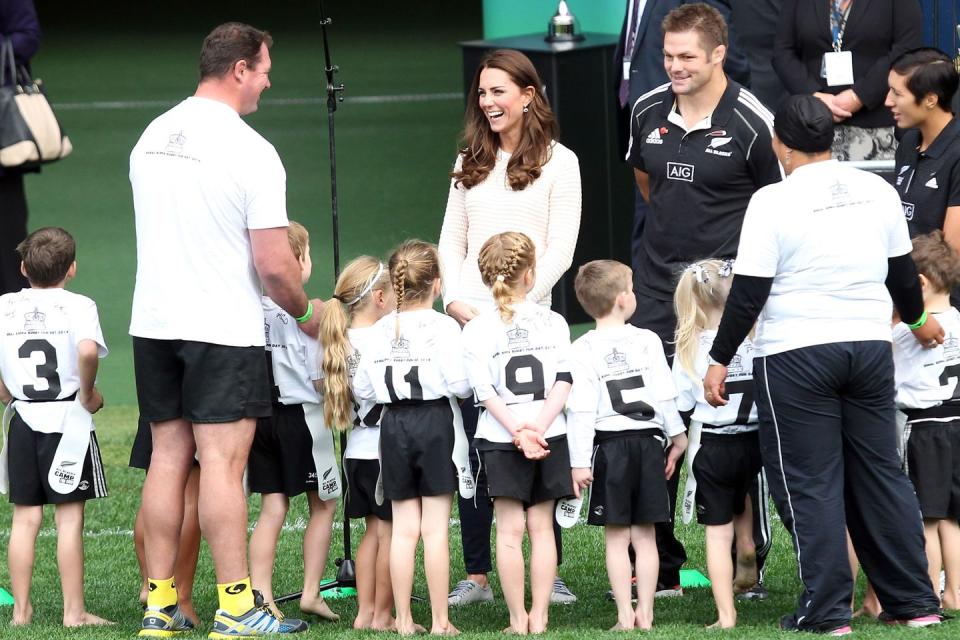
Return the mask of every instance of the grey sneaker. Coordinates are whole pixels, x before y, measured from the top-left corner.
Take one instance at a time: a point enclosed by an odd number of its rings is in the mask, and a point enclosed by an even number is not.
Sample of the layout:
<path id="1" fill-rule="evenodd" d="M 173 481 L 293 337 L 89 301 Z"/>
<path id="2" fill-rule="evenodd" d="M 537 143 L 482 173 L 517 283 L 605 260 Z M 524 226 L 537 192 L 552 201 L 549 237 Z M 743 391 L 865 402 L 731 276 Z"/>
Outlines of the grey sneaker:
<path id="1" fill-rule="evenodd" d="M 571 604 L 577 602 L 577 596 L 573 594 L 559 575 L 554 581 L 553 590 L 550 597 L 551 604 Z"/>
<path id="2" fill-rule="evenodd" d="M 299 633 L 307 630 L 309 625 L 303 620 L 291 618 L 285 618 L 282 614 L 275 616 L 268 606 L 264 604 L 262 594 L 254 589 L 255 606 L 243 615 L 235 617 L 220 608 L 216 611 L 213 628 L 208 635 L 209 640 L 230 640 L 234 638 L 255 637 L 271 634 Z"/>
<path id="3" fill-rule="evenodd" d="M 762 583 L 758 583 L 746 591 L 736 594 L 735 598 L 739 601 L 763 601 L 768 599 L 769 593 Z"/>
<path id="4" fill-rule="evenodd" d="M 494 596 L 490 585 L 482 586 L 474 580 L 466 579 L 458 582 L 448 596 L 448 606 L 464 606 L 476 603 L 489 602 L 494 601 Z"/>
<path id="5" fill-rule="evenodd" d="M 683 596 L 683 591 L 681 585 L 670 586 L 664 585 L 658 582 L 655 593 L 655 598 L 664 598 L 679 597 Z"/>
<path id="6" fill-rule="evenodd" d="M 138 635 L 142 637 L 167 638 L 176 634 L 189 632 L 194 630 L 194 624 L 183 615 L 178 605 L 175 604 L 164 608 L 154 607 L 144 607 L 141 630 Z"/>

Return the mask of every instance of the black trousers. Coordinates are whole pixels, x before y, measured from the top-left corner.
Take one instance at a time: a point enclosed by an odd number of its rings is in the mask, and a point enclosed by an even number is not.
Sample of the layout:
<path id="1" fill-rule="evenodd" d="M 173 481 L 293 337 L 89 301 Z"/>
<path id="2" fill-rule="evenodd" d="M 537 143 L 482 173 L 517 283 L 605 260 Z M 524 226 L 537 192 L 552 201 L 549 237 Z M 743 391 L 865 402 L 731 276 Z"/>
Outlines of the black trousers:
<path id="1" fill-rule="evenodd" d="M 24 240 L 27 234 L 27 206 L 22 173 L 1 173 L 0 178 L 0 295 L 17 291 L 29 285 L 20 272 L 21 259 L 15 250 L 19 243 Z"/>
<path id="2" fill-rule="evenodd" d="M 928 578 L 922 522 L 918 502 L 909 480 L 901 470 L 895 440 L 893 363 L 890 342 L 865 341 L 817 345 L 754 359 L 754 378 L 757 390 L 762 457 L 772 493 L 783 522 L 792 535 L 803 589 L 793 618 L 802 630 L 827 631 L 850 623 L 853 582 L 848 563 L 845 530 L 849 530 L 856 552 L 886 612 L 900 620 L 936 613 L 940 604 Z"/>
<path id="3" fill-rule="evenodd" d="M 493 509 L 491 501 L 487 495 L 487 485 L 485 471 L 480 463 L 480 455 L 472 445 L 469 452 L 471 471 L 476 479 L 476 493 L 474 499 L 466 499 L 457 494 L 461 537 L 465 568 L 467 575 L 486 574 L 492 572 L 491 545 L 491 530 L 493 518 Z M 474 404 L 471 397 L 460 403 L 466 437 L 472 443 L 476 432 L 479 410 Z M 554 518 L 554 531 L 556 546 L 558 567 L 562 562 L 562 548 L 561 529 Z"/>

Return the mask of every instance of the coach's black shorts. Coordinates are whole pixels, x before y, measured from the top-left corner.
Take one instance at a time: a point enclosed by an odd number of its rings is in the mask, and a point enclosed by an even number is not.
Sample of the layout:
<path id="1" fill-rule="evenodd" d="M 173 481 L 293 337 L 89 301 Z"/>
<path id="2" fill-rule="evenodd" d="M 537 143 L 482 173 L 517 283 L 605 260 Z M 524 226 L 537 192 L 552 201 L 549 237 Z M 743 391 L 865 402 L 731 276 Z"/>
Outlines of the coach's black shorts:
<path id="1" fill-rule="evenodd" d="M 317 473 L 313 456 L 313 440 L 307 425 L 302 404 L 289 405 L 273 404 L 273 416 L 258 419 L 255 434 L 248 461 L 248 482 L 251 493 L 282 493 L 289 497 L 299 495 L 305 492 L 318 490 Z"/>
<path id="2" fill-rule="evenodd" d="M 588 524 L 599 526 L 613 525 L 622 526 L 652 524 L 671 521 L 671 513 L 666 479 L 664 473 L 665 465 L 664 438 L 662 434 L 648 430 L 639 432 L 618 432 L 608 435 L 600 431 L 593 466 L 593 481 L 590 491 L 587 520 Z"/>
<path id="3" fill-rule="evenodd" d="M 390 501 L 384 497 L 382 506 L 376 503 L 375 495 L 376 487 L 380 474 L 380 460 L 356 459 L 344 459 L 347 490 L 345 509 L 346 517 L 358 519 L 373 516 L 381 520 L 392 521 L 392 510 Z"/>
<path id="4" fill-rule="evenodd" d="M 151 426 L 149 422 L 140 417 L 138 420 L 137 431 L 132 446 L 128 466 L 136 469 L 148 470 L 151 460 L 153 448 Z"/>
<path id="5" fill-rule="evenodd" d="M 960 419 L 948 423 L 927 421 L 908 424 L 909 436 L 907 443 L 907 472 L 917 494 L 922 514 L 925 519 L 960 519 Z"/>
<path id="6" fill-rule="evenodd" d="M 447 397 L 436 400 L 396 403 L 388 405 L 381 422 L 381 458 L 384 498 L 388 500 L 404 500 L 418 497 L 451 494 L 457 490 L 458 484 L 455 467 L 452 460 L 454 437 L 452 410 Z"/>
<path id="7" fill-rule="evenodd" d="M 520 501 L 526 507 L 567 497 L 573 495 L 573 488 L 568 446 L 565 434 L 547 440 L 550 454 L 542 460 L 530 460 L 511 444 L 506 448 L 484 448 L 484 441 L 479 441 L 477 447 L 482 458 L 488 485 L 488 496 L 492 499 L 501 498 L 510 498 Z"/>
<path id="8" fill-rule="evenodd" d="M 697 484 L 695 498 L 698 523 L 705 525 L 723 525 L 732 522 L 734 516 L 744 513 L 746 499 L 751 485 L 760 473 L 762 466 L 758 431 L 737 434 L 713 434 L 704 432 L 701 437 L 701 445 L 694 458 L 692 469 Z"/>
<path id="9" fill-rule="evenodd" d="M 160 422 L 181 418 L 194 423 L 225 423 L 247 418 L 269 417 L 271 401 L 266 360 L 263 347 L 236 347 L 181 340 L 161 340 L 133 337 L 133 345 L 137 395 L 142 418 L 149 422 Z"/>
<path id="10" fill-rule="evenodd" d="M 90 432 L 90 441 L 80 474 L 80 480 L 76 489 L 68 494 L 61 494 L 53 490 L 48 481 L 48 476 L 62 433 L 44 433 L 33 431 L 16 413 L 12 418 L 8 435 L 9 502 L 16 505 L 33 506 L 48 504 L 61 504 L 94 499 L 108 495 L 98 443 L 95 432 Z"/>

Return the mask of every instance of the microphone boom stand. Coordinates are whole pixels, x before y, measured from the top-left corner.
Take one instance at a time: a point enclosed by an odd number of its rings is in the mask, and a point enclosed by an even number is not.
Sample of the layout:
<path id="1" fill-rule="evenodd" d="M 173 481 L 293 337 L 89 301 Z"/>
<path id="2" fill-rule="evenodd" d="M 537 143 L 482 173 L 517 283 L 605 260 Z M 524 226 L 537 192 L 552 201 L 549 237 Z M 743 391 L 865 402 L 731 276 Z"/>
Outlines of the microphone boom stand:
<path id="1" fill-rule="evenodd" d="M 333 239 L 334 282 L 339 277 L 340 271 L 339 221 L 338 206 L 335 131 L 335 113 L 339 102 L 343 101 L 344 84 L 336 84 L 334 77 L 339 71 L 338 67 L 332 64 L 328 39 L 327 26 L 332 25 L 332 19 L 325 16 L 323 0 L 319 0 L 320 20 L 324 52 L 326 83 L 331 195 L 331 207 Z M 343 558 L 338 558 L 335 562 L 338 568 L 336 579 L 320 585 L 320 592 L 336 588 L 356 588 L 355 566 L 351 554 L 350 529 L 350 519 L 344 512 L 343 523 Z M 303 592 L 296 592 L 274 599 L 277 604 L 299 599 Z M 344 464 L 343 456 L 346 449 L 346 432 L 341 432 L 339 438 L 341 450 L 341 470 Z M 341 471 L 341 487 L 345 485 Z"/>

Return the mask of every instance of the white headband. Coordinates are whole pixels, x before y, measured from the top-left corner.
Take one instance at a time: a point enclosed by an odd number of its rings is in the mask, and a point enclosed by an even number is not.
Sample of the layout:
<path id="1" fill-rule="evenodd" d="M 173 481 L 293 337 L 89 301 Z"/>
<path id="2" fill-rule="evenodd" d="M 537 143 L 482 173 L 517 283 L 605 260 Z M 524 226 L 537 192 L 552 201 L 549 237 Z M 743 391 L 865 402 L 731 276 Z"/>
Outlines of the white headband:
<path id="1" fill-rule="evenodd" d="M 357 297 L 347 303 L 347 306 L 352 306 L 360 301 L 365 295 L 371 291 L 373 286 L 379 279 L 383 272 L 384 266 L 381 261 L 378 265 L 378 269 L 376 273 L 369 281 Z"/>

